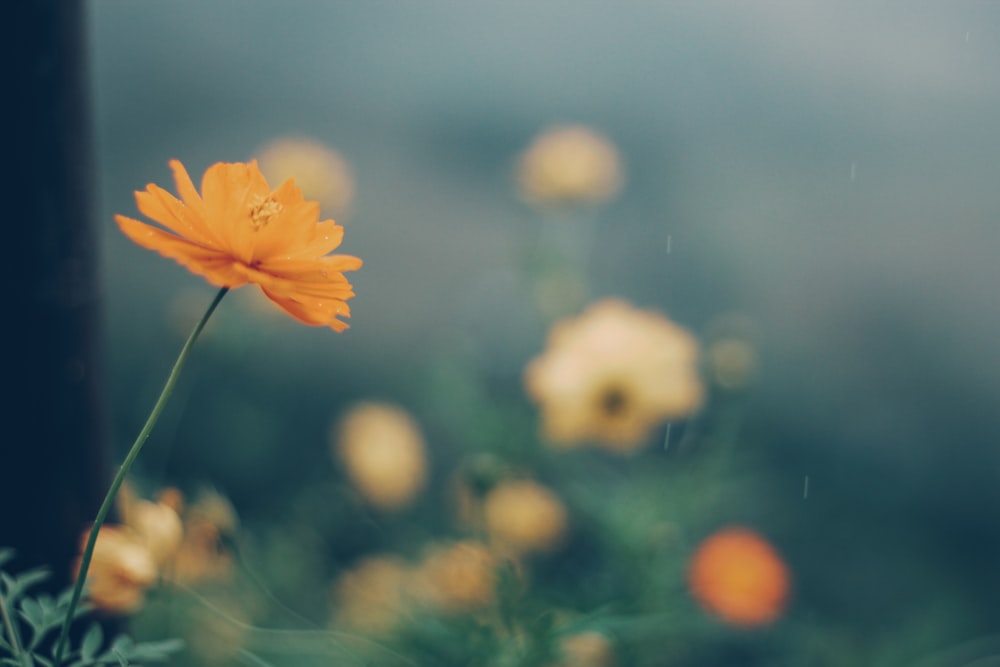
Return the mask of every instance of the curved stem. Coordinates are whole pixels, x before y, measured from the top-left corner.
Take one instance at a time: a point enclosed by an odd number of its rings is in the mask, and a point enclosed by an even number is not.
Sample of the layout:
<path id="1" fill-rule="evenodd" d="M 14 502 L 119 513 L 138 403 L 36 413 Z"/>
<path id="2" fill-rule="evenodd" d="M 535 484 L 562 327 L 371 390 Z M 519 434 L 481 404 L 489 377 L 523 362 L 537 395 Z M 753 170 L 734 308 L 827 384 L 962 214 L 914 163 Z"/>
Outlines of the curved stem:
<path id="1" fill-rule="evenodd" d="M 100 528 L 103 524 L 114 503 L 117 493 L 130 469 L 159 418 L 174 388 L 193 345 L 209 319 L 229 288 L 222 288 L 218 293 L 187 339 L 145 424 L 125 458 L 118 472 L 114 478 L 95 519 L 82 555 L 81 563 L 71 599 L 54 652 L 55 664 L 60 666 L 69 630 L 84 587 L 87 573 L 93 554 Z"/>

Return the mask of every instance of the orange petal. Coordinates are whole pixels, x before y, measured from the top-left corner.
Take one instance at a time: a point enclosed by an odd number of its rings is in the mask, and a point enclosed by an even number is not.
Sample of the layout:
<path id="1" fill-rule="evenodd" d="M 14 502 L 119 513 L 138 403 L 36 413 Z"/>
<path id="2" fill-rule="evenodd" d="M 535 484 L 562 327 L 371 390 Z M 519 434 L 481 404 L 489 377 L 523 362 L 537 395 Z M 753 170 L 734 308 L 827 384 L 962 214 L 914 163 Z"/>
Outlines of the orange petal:
<path id="1" fill-rule="evenodd" d="M 286 279 L 299 281 L 322 282 L 337 278 L 334 274 L 360 269 L 363 263 L 361 259 L 350 255 L 332 255 L 311 259 L 274 259 L 261 264 L 259 268 L 264 272 Z"/>
<path id="2" fill-rule="evenodd" d="M 248 219 L 248 213 L 254 199 L 265 199 L 270 193 L 270 188 L 254 161 L 248 164 L 238 163 L 216 163 L 207 170 L 202 180 L 202 195 L 205 205 L 207 218 L 215 226 L 218 237 L 226 241 L 226 249 L 237 259 L 248 263 L 252 261 L 255 232 Z"/>
<path id="3" fill-rule="evenodd" d="M 154 184 L 149 184 L 145 192 L 136 192 L 136 201 L 139 209 L 143 214 L 179 235 L 206 246 L 216 246 L 218 243 L 215 237 L 196 213 L 191 209 L 186 207 L 169 193 Z"/>
<path id="4" fill-rule="evenodd" d="M 313 326 L 328 326 L 339 332 L 349 328 L 348 324 L 337 319 L 337 316 L 349 316 L 349 309 L 346 303 L 333 300 L 319 302 L 312 300 L 307 304 L 294 298 L 276 294 L 270 290 L 262 287 L 263 293 L 273 302 L 293 318 L 305 324 Z"/>
<path id="5" fill-rule="evenodd" d="M 204 218 L 205 208 L 201 196 L 200 196 L 182 163 L 178 160 L 170 160 L 168 164 L 173 172 L 178 193 L 185 204 L 196 211 L 200 216 Z"/>
<path id="6" fill-rule="evenodd" d="M 137 244 L 174 260 L 194 273 L 202 276 L 211 283 L 219 287 L 236 288 L 247 283 L 245 276 L 238 270 L 238 266 L 230 256 L 215 249 L 206 247 L 179 237 L 147 224 L 121 215 L 116 215 L 115 219 L 124 234 Z"/>

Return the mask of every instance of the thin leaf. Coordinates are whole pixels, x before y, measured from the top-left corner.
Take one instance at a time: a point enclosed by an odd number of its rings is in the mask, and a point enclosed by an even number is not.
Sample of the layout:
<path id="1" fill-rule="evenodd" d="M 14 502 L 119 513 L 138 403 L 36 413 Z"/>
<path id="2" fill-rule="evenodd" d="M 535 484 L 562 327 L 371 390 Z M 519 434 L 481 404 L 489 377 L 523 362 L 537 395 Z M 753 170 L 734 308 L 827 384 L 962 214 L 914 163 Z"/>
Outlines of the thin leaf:
<path id="1" fill-rule="evenodd" d="M 122 653 L 116 649 L 112 649 L 112 652 L 117 659 L 120 666 L 123 667 L 130 667 L 130 663 L 126 657 Z"/>
<path id="2" fill-rule="evenodd" d="M 4 547 L 6 548 L 0 548 L 0 568 L 15 557 L 15 551 L 11 548 Z"/>
<path id="3" fill-rule="evenodd" d="M 82 659 L 88 662 L 93 661 L 103 642 L 103 632 L 100 625 L 95 623 L 89 627 L 82 640 L 80 650 Z"/>
<path id="4" fill-rule="evenodd" d="M 27 621 L 36 635 L 43 622 L 43 612 L 41 607 L 37 601 L 32 598 L 28 597 L 21 600 L 19 612 L 23 618 Z"/>
<path id="5" fill-rule="evenodd" d="M 29 588 L 46 579 L 50 576 L 50 572 L 45 568 L 36 568 L 22 573 L 9 581 L 7 595 L 9 603 L 12 603 L 21 597 Z M 9 577 L 5 577 L 6 584 Z"/>
<path id="6" fill-rule="evenodd" d="M 68 607 L 70 602 L 73 594 L 73 590 L 72 587 L 69 587 L 60 594 L 56 599 L 56 608 L 63 610 L 63 614 Z"/>

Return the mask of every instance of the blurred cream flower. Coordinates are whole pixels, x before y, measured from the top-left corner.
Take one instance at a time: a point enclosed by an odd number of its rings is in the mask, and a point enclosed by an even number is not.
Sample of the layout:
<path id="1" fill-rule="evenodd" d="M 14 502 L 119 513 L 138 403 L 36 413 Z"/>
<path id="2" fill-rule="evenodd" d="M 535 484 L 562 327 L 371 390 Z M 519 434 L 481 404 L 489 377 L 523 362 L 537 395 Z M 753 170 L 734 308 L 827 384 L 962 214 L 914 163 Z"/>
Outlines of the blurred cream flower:
<path id="1" fill-rule="evenodd" d="M 183 538 L 183 524 L 176 508 L 171 501 L 176 490 L 168 490 L 159 502 L 154 502 L 136 497 L 128 485 L 124 485 L 119 493 L 118 504 L 119 512 L 123 524 L 129 528 L 135 541 L 147 549 L 158 570 L 162 568 L 176 556 Z"/>
<path id="2" fill-rule="evenodd" d="M 609 200 L 617 194 L 623 183 L 623 168 L 616 148 L 609 140 L 594 130 L 582 125 L 555 126 L 537 136 L 519 159 L 516 176 L 522 197 L 530 202 L 543 205 L 576 204 L 598 204 Z"/>
<path id="3" fill-rule="evenodd" d="M 592 305 L 580 316 L 559 322 L 550 331 L 545 353 L 530 362 L 525 372 L 526 390 L 542 409 L 543 430 L 554 445 L 571 446 L 589 441 L 615 452 L 631 452 L 646 443 L 653 428 L 665 421 L 688 416 L 702 404 L 704 390 L 698 374 L 698 342 L 691 333 L 658 313 L 637 309 L 621 299 L 607 299 Z"/>
<path id="4" fill-rule="evenodd" d="M 613 645 L 605 634 L 593 631 L 589 631 L 568 635 L 562 638 L 559 643 L 561 658 L 553 667 L 612 667 L 615 663 Z"/>
<path id="5" fill-rule="evenodd" d="M 95 609 L 112 614 L 127 614 L 138 610 L 144 602 L 146 592 L 157 580 L 158 572 L 156 564 L 150 552 L 130 529 L 120 526 L 105 525 L 100 528 L 87 575 L 87 599 Z M 89 530 L 82 537 L 80 548 L 81 553 L 88 538 Z M 74 573 L 79 573 L 80 561 L 79 557 L 74 567 Z"/>
<path id="6" fill-rule="evenodd" d="M 333 595 L 335 610 L 334 620 L 338 624 L 370 632 L 381 632 L 391 629 L 400 618 L 408 601 L 408 589 L 410 584 L 411 566 L 398 556 L 390 555 L 375 555 L 366 558 L 341 575 L 335 584 Z"/>
<path id="7" fill-rule="evenodd" d="M 333 434 L 333 444 L 354 486 L 369 503 L 383 510 L 397 510 L 407 506 L 424 487 L 427 476 L 427 468 L 424 439 L 416 422 L 408 413 L 396 406 L 381 403 L 365 402 L 354 406 L 339 422 Z"/>
<path id="8" fill-rule="evenodd" d="M 305 199 L 318 201 L 327 214 L 339 217 L 346 215 L 355 195 L 355 181 L 349 165 L 339 153 L 313 139 L 288 137 L 276 139 L 258 152 L 257 158 L 260 169 L 269 183 L 279 184 L 290 178 L 294 178 L 296 185 L 301 189 Z"/>
<path id="9" fill-rule="evenodd" d="M 534 481 L 525 479 L 504 481 L 493 487 L 487 494 L 484 501 L 484 517 L 487 531 L 491 539 L 500 549 L 518 554 L 552 551 L 562 543 L 567 531 L 567 513 L 561 500 L 550 490 Z"/>
<path id="10" fill-rule="evenodd" d="M 495 596 L 497 557 L 482 543 L 472 540 L 467 540 L 448 544 L 436 544 L 430 547 L 413 573 L 412 588 L 415 599 L 434 609 L 447 613 L 459 613 L 476 611 L 484 608 L 492 602 Z"/>

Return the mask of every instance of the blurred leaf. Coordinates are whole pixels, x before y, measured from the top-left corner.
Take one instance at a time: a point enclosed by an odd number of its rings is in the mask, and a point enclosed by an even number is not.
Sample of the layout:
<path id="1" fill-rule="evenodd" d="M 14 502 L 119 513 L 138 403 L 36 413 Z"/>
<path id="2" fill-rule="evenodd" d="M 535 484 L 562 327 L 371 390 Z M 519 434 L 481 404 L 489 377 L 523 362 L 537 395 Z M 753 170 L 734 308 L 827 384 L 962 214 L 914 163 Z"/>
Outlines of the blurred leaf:
<path id="1" fill-rule="evenodd" d="M 28 623 L 36 634 L 39 632 L 43 624 L 44 614 L 40 604 L 34 598 L 24 598 L 20 603 L 20 614 Z"/>
<path id="2" fill-rule="evenodd" d="M 0 573 L 0 577 L 5 585 L 8 604 L 14 604 L 29 588 L 46 579 L 50 576 L 50 572 L 45 568 L 37 568 L 25 572 L 13 578 L 5 573 Z"/>
<path id="3" fill-rule="evenodd" d="M 103 639 L 103 632 L 99 624 L 94 623 L 90 627 L 82 639 L 80 651 L 82 659 L 89 662 L 93 660 L 101 646 Z"/>

